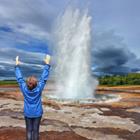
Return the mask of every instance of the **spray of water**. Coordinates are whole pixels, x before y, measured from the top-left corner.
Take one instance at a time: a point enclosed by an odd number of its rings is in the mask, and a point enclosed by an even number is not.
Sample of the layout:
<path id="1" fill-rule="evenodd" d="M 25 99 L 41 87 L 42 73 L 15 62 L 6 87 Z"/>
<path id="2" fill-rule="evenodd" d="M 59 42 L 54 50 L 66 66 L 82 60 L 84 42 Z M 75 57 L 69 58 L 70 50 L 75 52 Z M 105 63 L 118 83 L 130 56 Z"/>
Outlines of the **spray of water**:
<path id="1" fill-rule="evenodd" d="M 57 24 L 55 30 L 54 36 L 55 40 L 54 43 L 56 50 L 55 49 L 56 63 L 55 72 L 56 76 L 55 77 L 56 87 L 57 89 L 55 95 L 59 98 L 69 98 L 74 99 L 89 98 L 93 98 L 94 94 L 94 91 L 96 87 L 98 82 L 97 81 L 91 74 L 90 54 L 91 50 L 90 51 L 91 44 L 90 46 L 91 38 L 91 18 L 86 11 L 84 12 L 79 11 L 81 10 L 69 8 L 64 12 L 64 14 L 59 17 L 57 21 Z"/>

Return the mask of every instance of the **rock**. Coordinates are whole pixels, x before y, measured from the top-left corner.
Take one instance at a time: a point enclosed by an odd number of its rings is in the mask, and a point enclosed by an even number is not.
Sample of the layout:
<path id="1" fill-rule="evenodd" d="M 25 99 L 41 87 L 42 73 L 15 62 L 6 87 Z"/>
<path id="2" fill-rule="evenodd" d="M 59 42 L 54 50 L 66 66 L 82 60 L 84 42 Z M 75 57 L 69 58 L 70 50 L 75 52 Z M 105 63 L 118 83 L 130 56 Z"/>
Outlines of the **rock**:
<path id="1" fill-rule="evenodd" d="M 135 108 L 128 109 L 125 111 L 129 112 L 133 112 L 140 113 L 140 107 L 137 107 Z"/>
<path id="2" fill-rule="evenodd" d="M 108 108 L 101 108 L 102 111 L 110 111 L 110 109 Z"/>
<path id="3" fill-rule="evenodd" d="M 61 105 L 58 104 L 54 101 L 46 99 L 48 98 L 43 98 L 43 105 L 51 106 L 52 107 L 56 109 L 56 110 L 60 110 L 61 109 Z"/>
<path id="4" fill-rule="evenodd" d="M 80 128 L 77 128 L 73 129 L 74 132 L 79 135 L 91 140 L 125 140 L 121 138 L 120 138 L 116 135 L 111 135 L 102 133 L 95 130 L 87 129 Z"/>

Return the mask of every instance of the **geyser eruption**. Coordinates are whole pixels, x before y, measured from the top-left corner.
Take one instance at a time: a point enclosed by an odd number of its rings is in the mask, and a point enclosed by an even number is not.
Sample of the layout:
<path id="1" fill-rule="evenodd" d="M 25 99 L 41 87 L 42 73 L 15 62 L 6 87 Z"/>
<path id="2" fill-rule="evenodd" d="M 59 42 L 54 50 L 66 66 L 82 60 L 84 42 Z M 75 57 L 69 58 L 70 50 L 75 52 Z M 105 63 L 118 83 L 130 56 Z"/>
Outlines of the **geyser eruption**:
<path id="1" fill-rule="evenodd" d="M 55 30 L 54 37 L 55 39 L 54 44 L 56 49 L 55 52 L 56 59 L 55 62 L 56 66 L 54 71 L 56 76 L 55 77 L 56 87 L 57 89 L 55 95 L 59 98 L 64 98 L 68 99 L 69 98 L 74 99 L 93 98 L 94 94 L 94 91 L 96 87 L 98 82 L 97 81 L 91 74 L 90 54 L 91 50 L 91 26 L 90 21 L 91 23 L 91 18 L 86 11 L 82 12 L 78 9 L 74 9 L 70 8 L 65 11 L 63 15 L 62 15 L 58 18 L 57 23 Z"/>

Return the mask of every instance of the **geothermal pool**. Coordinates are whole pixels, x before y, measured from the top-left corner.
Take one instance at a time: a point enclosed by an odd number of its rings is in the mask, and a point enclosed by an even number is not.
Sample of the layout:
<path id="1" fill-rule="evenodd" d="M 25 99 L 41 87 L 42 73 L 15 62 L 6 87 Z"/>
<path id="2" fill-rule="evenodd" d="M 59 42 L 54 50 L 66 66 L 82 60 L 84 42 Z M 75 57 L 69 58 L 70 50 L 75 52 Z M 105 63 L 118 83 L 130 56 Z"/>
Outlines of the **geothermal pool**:
<path id="1" fill-rule="evenodd" d="M 103 103 L 116 102 L 118 101 L 122 98 L 118 95 L 112 95 L 114 94 L 110 95 L 111 94 L 107 95 L 99 95 L 97 94 L 96 96 L 96 93 L 94 98 L 91 98 L 87 99 L 89 98 L 85 99 L 69 99 L 61 98 L 57 98 L 57 96 L 51 96 L 51 95 L 46 97 L 49 99 L 52 99 L 58 102 L 65 103 L 72 103 L 87 104 L 99 103 Z"/>
<path id="2" fill-rule="evenodd" d="M 94 94 L 94 97 L 92 98 L 80 98 L 76 99 L 70 98 L 65 98 L 59 97 L 54 94 L 51 92 L 51 94 L 47 93 L 46 97 L 51 100 L 53 100 L 57 102 L 65 104 L 66 103 L 70 103 L 71 105 L 71 103 L 86 104 L 94 104 L 98 103 L 96 104 L 101 103 L 101 104 L 103 103 L 107 103 L 116 102 L 120 100 L 121 100 L 121 96 L 117 94 L 110 93 L 102 94 Z"/>

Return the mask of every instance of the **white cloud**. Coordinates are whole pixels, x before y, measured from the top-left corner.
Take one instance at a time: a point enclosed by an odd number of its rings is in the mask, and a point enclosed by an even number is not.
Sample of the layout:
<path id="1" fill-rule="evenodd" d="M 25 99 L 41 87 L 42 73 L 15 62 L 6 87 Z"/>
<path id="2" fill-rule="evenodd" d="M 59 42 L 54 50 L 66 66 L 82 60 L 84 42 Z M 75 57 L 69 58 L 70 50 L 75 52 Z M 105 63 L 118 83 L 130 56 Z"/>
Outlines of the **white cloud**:
<path id="1" fill-rule="evenodd" d="M 36 71 L 37 75 L 41 72 L 41 70 L 43 67 L 43 60 L 45 56 L 46 55 L 44 55 L 40 53 L 33 53 L 17 49 L 13 48 L 9 48 L 5 47 L 7 48 L 1 48 L 0 51 L 0 77 L 14 77 L 14 71 L 15 61 L 15 57 L 18 55 L 20 58 L 21 63 L 22 61 L 21 66 L 24 72 L 25 76 L 26 76 L 32 72 Z"/>
<path id="2" fill-rule="evenodd" d="M 52 22 L 53 17 L 55 14 L 54 10 L 55 11 L 53 6 L 48 3 L 46 2 L 48 1 L 40 0 L 35 2 L 32 0 L 1 0 L 0 5 L 0 25 L 4 25 L 9 26 L 15 30 L 15 31 L 33 36 L 37 38 L 42 38 L 44 39 L 49 37 L 49 33 Z"/>

